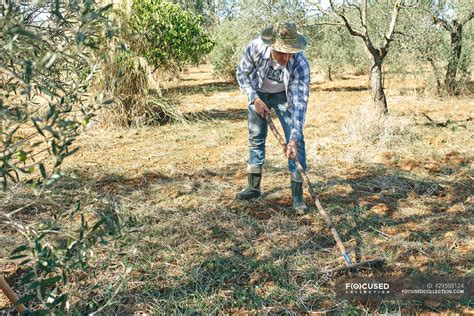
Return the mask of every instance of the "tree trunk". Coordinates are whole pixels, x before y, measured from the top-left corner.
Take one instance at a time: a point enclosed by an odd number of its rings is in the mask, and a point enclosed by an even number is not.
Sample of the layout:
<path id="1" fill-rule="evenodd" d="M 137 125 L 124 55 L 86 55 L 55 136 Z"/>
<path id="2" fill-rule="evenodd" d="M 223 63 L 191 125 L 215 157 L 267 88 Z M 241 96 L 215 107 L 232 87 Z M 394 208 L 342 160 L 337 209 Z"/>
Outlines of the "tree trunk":
<path id="1" fill-rule="evenodd" d="M 446 89 L 449 94 L 456 94 L 456 77 L 460 59 L 462 47 L 462 25 L 454 21 L 451 33 L 451 50 L 447 68 L 445 80 L 445 85 Z"/>
<path id="2" fill-rule="evenodd" d="M 370 69 L 371 91 L 376 110 L 379 116 L 386 115 L 388 114 L 388 109 L 385 94 L 383 88 L 383 84 L 382 63 L 383 59 L 379 58 L 372 58 L 371 68 Z"/>
<path id="3" fill-rule="evenodd" d="M 328 66 L 328 70 L 327 73 L 328 79 L 329 81 L 333 81 L 331 71 L 331 66 Z"/>
<path id="4" fill-rule="evenodd" d="M 441 93 L 441 89 L 442 87 L 440 78 L 440 76 L 441 78 L 439 69 L 436 64 L 432 57 L 428 57 L 427 60 L 429 61 L 434 73 L 435 78 L 436 82 L 437 94 L 440 95 Z"/>

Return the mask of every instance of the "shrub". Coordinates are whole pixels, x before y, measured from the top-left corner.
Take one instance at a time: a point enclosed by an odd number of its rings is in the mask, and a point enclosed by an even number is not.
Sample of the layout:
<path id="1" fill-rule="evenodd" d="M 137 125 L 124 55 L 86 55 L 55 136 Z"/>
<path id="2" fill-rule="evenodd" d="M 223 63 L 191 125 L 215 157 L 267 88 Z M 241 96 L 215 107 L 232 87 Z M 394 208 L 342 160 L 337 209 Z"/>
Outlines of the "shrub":
<path id="1" fill-rule="evenodd" d="M 132 50 L 138 54 L 146 58 L 149 64 L 156 68 L 163 67 L 174 67 L 180 70 L 188 63 L 198 63 L 201 57 L 209 53 L 214 44 L 201 25 L 202 17 L 194 14 L 190 11 L 182 9 L 179 5 L 160 0 L 133 0 L 132 11 L 129 22 L 130 33 L 135 33 L 140 36 L 131 39 L 130 45 Z"/>
<path id="2" fill-rule="evenodd" d="M 55 0 L 50 6 L 30 7 L 12 4 L 0 6 L 0 133 L 1 137 L 0 180 L 5 195 L 11 194 L 20 205 L 0 210 L 0 230 L 5 234 L 15 232 L 20 244 L 12 253 L 10 259 L 17 263 L 23 272 L 20 281 L 23 290 L 21 302 L 35 304 L 35 313 L 63 314 L 83 311 L 83 301 L 71 299 L 70 293 L 80 286 L 71 282 L 82 271 L 88 271 L 89 261 L 103 244 L 120 235 L 120 220 L 104 215 L 87 213 L 82 209 L 80 200 L 71 207 L 65 206 L 64 197 L 55 195 L 53 184 L 62 177 L 61 166 L 64 160 L 79 149 L 73 145 L 76 138 L 102 105 L 110 103 L 99 91 L 91 96 L 91 86 L 100 64 L 97 52 L 108 32 L 107 23 L 107 7 L 99 7 L 92 1 L 77 3 L 72 1 L 67 5 Z M 29 198 L 19 199 L 17 191 L 9 191 L 11 183 L 25 180 L 35 194 L 20 192 Z M 57 206 L 37 217 L 30 213 L 31 208 L 44 208 L 49 204 Z M 110 289 L 116 289 L 115 285 L 111 284 Z"/>
<path id="3" fill-rule="evenodd" d="M 213 66 L 215 75 L 228 80 L 236 80 L 236 70 L 242 56 L 244 48 L 252 38 L 252 34 L 247 31 L 249 30 L 243 31 L 242 27 L 239 27 L 239 20 L 226 20 L 217 28 L 214 34 L 216 44 L 210 55 L 210 59 Z"/>
<path id="4" fill-rule="evenodd" d="M 106 111 L 100 118 L 101 123 L 105 125 L 126 127 L 152 125 L 170 122 L 182 122 L 187 121 L 177 108 L 178 103 L 175 98 L 166 98 L 161 95 L 160 87 L 152 75 L 155 71 L 174 71 L 179 70 L 188 63 L 196 63 L 213 48 L 213 43 L 201 25 L 201 17 L 187 10 L 182 9 L 179 5 L 159 0 L 147 0 L 145 1 L 133 1 L 131 8 L 119 9 L 114 14 L 115 19 L 123 26 L 118 30 L 119 37 L 112 46 L 112 50 L 104 53 L 109 55 L 111 60 L 103 65 L 103 69 L 99 83 L 109 91 L 114 96 L 115 104 Z"/>

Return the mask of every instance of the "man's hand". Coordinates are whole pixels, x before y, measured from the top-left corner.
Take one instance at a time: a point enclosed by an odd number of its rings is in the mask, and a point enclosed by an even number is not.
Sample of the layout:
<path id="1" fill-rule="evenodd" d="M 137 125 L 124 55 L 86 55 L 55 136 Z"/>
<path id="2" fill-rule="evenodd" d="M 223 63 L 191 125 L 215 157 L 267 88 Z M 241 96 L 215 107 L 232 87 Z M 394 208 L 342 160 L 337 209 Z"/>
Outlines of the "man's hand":
<path id="1" fill-rule="evenodd" d="M 255 106 L 255 111 L 263 118 L 265 118 L 265 112 L 271 113 L 271 111 L 265 103 L 258 97 L 253 102 Z"/>
<path id="2" fill-rule="evenodd" d="M 287 145 L 286 151 L 285 153 L 287 158 L 290 159 L 293 157 L 296 158 L 297 152 L 297 145 L 295 140 L 290 140 L 288 144 Z"/>

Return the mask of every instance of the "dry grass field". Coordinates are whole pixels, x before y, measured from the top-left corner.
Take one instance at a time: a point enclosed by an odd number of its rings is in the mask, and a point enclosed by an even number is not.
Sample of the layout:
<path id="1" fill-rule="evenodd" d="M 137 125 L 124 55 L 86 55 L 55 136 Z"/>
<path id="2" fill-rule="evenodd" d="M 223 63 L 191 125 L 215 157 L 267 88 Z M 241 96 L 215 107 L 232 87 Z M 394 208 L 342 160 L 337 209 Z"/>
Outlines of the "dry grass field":
<path id="1" fill-rule="evenodd" d="M 334 279 L 320 285 L 317 278 L 318 271 L 343 264 L 331 235 L 315 208 L 303 217 L 296 217 L 290 212 L 291 201 L 286 161 L 276 140 L 269 134 L 267 145 L 267 161 L 262 182 L 264 197 L 257 202 L 245 203 L 234 200 L 234 195 L 246 185 L 247 135 L 246 119 L 247 115 L 246 99 L 235 84 L 220 81 L 212 77 L 208 65 L 189 69 L 178 82 L 170 83 L 164 92 L 178 97 L 184 112 L 202 117 L 187 124 L 170 124 L 157 127 L 118 129 L 91 128 L 77 140 L 81 150 L 63 164 L 64 179 L 58 183 L 52 196 L 39 201 L 20 213 L 24 217 L 49 217 L 53 208 L 69 207 L 79 200 L 92 216 L 96 212 L 109 212 L 123 219 L 132 218 L 134 223 L 123 244 L 110 244 L 97 254 L 90 273 L 76 276 L 75 299 L 95 303 L 106 298 L 92 286 L 107 284 L 123 276 L 126 266 L 132 267 L 114 297 L 113 304 L 101 311 L 106 314 L 159 313 L 306 313 L 312 311 L 353 314 L 376 310 L 381 313 L 440 312 L 472 313 L 472 302 L 414 301 L 409 302 L 357 303 L 336 300 L 332 287 Z M 344 243 L 356 260 L 383 256 L 387 260 L 382 270 L 361 271 L 360 274 L 384 277 L 414 276 L 418 274 L 472 276 L 474 258 L 473 221 L 473 131 L 472 112 L 474 104 L 472 97 L 443 98 L 416 95 L 417 81 L 386 81 L 390 117 L 380 126 L 372 115 L 367 78 L 363 76 L 348 76 L 331 82 L 318 80 L 314 75 L 305 128 L 308 159 L 308 174 L 324 206 L 334 221 Z M 0 199 L 0 208 L 13 209 L 32 199 L 20 186 Z M 4 259 L 21 240 L 10 231 L 2 231 L 0 241 L 0 257 Z M 14 288 L 21 271 L 12 262 L 1 258 L 0 265 Z M 0 314 L 12 310 L 0 294 Z"/>

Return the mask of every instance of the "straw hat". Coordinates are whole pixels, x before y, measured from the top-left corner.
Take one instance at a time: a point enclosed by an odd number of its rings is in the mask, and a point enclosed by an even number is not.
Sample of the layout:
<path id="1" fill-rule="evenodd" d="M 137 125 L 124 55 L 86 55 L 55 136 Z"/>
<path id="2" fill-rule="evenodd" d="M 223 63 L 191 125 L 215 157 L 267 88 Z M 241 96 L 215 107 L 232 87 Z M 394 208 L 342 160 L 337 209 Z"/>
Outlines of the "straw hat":
<path id="1" fill-rule="evenodd" d="M 303 35 L 297 32 L 296 24 L 291 22 L 279 24 L 275 27 L 270 27 L 263 30 L 261 34 L 261 38 L 264 43 L 270 46 L 275 50 L 279 52 L 288 53 L 296 53 L 302 51 L 307 45 L 307 41 Z"/>

